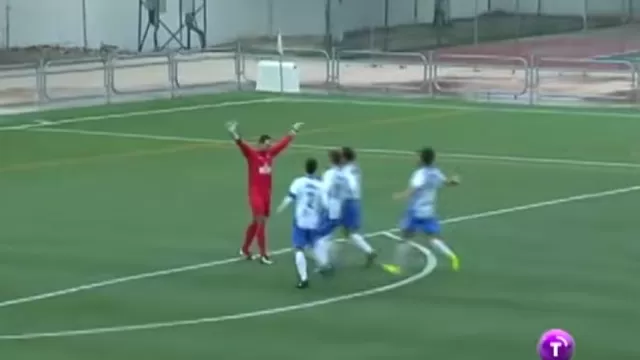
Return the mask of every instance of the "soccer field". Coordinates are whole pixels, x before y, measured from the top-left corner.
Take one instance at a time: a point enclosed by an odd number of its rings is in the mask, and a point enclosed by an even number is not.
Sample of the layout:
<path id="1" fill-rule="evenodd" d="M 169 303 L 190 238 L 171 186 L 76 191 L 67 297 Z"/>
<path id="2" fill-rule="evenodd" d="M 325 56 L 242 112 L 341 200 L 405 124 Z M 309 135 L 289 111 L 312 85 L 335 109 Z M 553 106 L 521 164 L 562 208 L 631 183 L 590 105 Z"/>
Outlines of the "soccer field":
<path id="1" fill-rule="evenodd" d="M 498 360 L 535 359 L 536 338 L 547 328 L 564 328 L 574 334 L 579 359 L 638 359 L 637 324 L 640 319 L 638 271 L 638 205 L 640 201 L 640 116 L 631 112 L 479 105 L 456 102 L 427 102 L 305 97 L 283 98 L 252 94 L 222 95 L 11 116 L 0 125 L 0 358 L 13 360 L 246 359 L 401 359 Z M 273 216 L 268 235 L 276 264 L 268 267 L 236 258 L 249 215 L 246 200 L 246 166 L 238 150 L 227 138 L 224 122 L 237 119 L 245 136 L 284 134 L 293 122 L 305 121 L 303 132 L 276 164 L 273 203 L 277 206 L 292 179 L 301 173 L 305 157 L 316 156 L 324 165 L 328 147 L 350 145 L 356 147 L 364 174 L 364 229 L 384 260 L 392 257 L 393 243 L 386 232 L 394 232 L 404 204 L 390 200 L 392 192 L 405 188 L 419 147 L 429 144 L 437 149 L 441 168 L 462 175 L 463 186 L 442 191 L 440 212 L 445 221 L 444 236 L 461 257 L 462 271 L 452 272 L 446 262 L 417 245 L 411 273 L 397 278 L 377 268 L 363 269 L 360 253 L 346 243 L 343 267 L 331 279 L 313 278 L 309 290 L 298 290 L 289 247 L 291 215 Z"/>

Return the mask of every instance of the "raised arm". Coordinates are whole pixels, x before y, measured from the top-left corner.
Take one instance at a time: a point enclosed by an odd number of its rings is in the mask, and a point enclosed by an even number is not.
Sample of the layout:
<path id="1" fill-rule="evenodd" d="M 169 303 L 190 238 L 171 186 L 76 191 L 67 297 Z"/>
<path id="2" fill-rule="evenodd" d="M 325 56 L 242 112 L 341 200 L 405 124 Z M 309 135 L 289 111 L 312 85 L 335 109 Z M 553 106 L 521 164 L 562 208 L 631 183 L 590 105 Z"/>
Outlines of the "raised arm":
<path id="1" fill-rule="evenodd" d="M 287 136 L 286 136 L 273 145 L 270 149 L 270 154 L 274 157 L 278 156 L 282 151 L 286 149 L 297 134 L 303 123 L 295 123 Z"/>
<path id="2" fill-rule="evenodd" d="M 293 134 L 288 134 L 277 142 L 271 146 L 270 151 L 272 156 L 275 157 L 279 155 L 280 153 L 286 149 L 293 139 L 295 135 Z"/>
<path id="3" fill-rule="evenodd" d="M 255 150 L 252 148 L 242 139 L 237 130 L 237 126 L 238 126 L 237 122 L 228 122 L 227 125 L 227 129 L 230 135 L 245 157 L 248 158 L 255 156 Z"/>

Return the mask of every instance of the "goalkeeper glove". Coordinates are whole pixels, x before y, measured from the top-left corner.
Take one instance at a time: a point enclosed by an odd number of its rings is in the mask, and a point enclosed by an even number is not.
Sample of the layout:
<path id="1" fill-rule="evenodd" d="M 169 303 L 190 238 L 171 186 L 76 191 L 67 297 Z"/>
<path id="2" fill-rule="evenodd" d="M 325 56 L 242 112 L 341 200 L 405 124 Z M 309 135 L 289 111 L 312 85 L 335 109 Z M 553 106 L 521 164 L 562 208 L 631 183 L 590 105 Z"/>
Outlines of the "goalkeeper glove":
<path id="1" fill-rule="evenodd" d="M 234 140 L 238 140 L 241 138 L 240 137 L 237 131 L 238 123 L 234 121 L 230 121 L 232 122 L 227 122 L 226 126 L 228 131 Z"/>
<path id="2" fill-rule="evenodd" d="M 304 124 L 303 122 L 299 122 L 294 124 L 293 125 L 291 131 L 292 134 L 294 135 L 298 133 L 300 129 Z"/>

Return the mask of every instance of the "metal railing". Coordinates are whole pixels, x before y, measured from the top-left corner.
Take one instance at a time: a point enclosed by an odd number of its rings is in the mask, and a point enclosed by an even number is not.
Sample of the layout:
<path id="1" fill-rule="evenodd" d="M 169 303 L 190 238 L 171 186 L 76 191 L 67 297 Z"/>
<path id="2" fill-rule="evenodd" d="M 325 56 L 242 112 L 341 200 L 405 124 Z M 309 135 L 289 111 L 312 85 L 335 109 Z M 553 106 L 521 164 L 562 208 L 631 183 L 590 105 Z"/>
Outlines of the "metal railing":
<path id="1" fill-rule="evenodd" d="M 124 55 L 106 54 L 102 57 L 67 60 L 43 61 L 36 63 L 0 67 L 0 106 L 23 105 L 41 105 L 63 101 L 92 99 L 106 103 L 133 96 L 137 98 L 151 96 L 173 97 L 198 91 L 202 92 L 248 90 L 254 90 L 258 62 L 263 59 L 293 61 L 300 67 L 302 91 L 361 92 L 417 95 L 426 97 L 447 96 L 460 96 L 468 98 L 505 99 L 525 101 L 531 104 L 547 99 L 565 98 L 634 103 L 638 101 L 638 65 L 627 61 L 571 59 L 544 57 L 515 57 L 509 56 L 444 54 L 436 51 L 427 53 L 401 53 L 370 51 L 333 51 L 332 55 L 317 49 L 286 49 L 282 57 L 272 49 L 258 48 L 219 48 L 202 51 L 185 51 L 148 55 Z"/>

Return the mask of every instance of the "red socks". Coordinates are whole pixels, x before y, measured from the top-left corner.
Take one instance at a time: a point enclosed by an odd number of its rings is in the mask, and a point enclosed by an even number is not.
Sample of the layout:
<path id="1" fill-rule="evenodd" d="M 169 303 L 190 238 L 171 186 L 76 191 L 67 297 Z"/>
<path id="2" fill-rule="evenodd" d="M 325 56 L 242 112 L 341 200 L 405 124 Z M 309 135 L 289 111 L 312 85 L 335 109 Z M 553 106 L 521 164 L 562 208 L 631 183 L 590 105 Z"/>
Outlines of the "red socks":
<path id="1" fill-rule="evenodd" d="M 257 231 L 256 229 L 258 245 L 261 257 L 262 256 L 267 256 L 266 247 L 266 224 L 265 222 L 258 224 L 257 225 Z"/>
<path id="2" fill-rule="evenodd" d="M 255 222 L 251 222 L 247 228 L 245 234 L 245 238 L 244 243 L 242 247 L 243 252 L 248 253 L 255 237 L 257 232 L 258 224 Z"/>
<path id="3" fill-rule="evenodd" d="M 261 256 L 267 256 L 266 243 L 266 222 L 258 223 L 254 221 L 249 224 L 246 230 L 244 243 L 242 247 L 243 252 L 248 253 L 255 237 L 257 239 L 259 250 Z"/>

